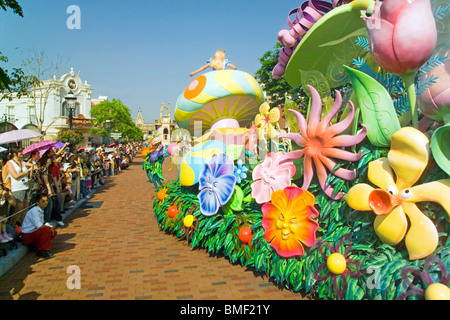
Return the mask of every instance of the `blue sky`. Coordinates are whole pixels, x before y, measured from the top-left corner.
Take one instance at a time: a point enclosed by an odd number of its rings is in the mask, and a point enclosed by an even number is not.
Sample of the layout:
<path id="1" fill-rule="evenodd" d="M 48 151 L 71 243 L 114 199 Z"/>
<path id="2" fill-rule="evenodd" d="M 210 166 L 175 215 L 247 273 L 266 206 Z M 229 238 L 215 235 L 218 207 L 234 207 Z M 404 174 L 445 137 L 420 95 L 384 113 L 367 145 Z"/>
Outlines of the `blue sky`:
<path id="1" fill-rule="evenodd" d="M 0 51 L 9 58 L 7 69 L 20 66 L 33 51 L 43 51 L 50 61 L 62 57 L 66 60 L 67 72 L 73 67 L 75 73 L 79 73 L 82 81 L 86 81 L 94 87 L 93 98 L 104 96 L 121 99 L 130 109 L 134 119 L 140 108 L 147 123 L 158 117 L 161 103 L 168 103 L 173 113 L 178 97 L 192 80 L 189 73 L 202 66 L 218 48 L 225 50 L 228 58 L 239 69 L 252 74 L 260 67 L 259 58 L 276 44 L 278 31 L 287 28 L 286 20 L 289 12 L 304 2 L 297 0 L 267 0 L 253 1 L 231 0 L 219 2 L 204 0 L 183 1 L 179 0 L 19 0 L 24 12 L 23 18 L 11 12 L 0 11 Z M 81 29 L 68 29 L 66 23 L 71 14 L 66 13 L 69 5 L 77 5 L 81 12 Z"/>

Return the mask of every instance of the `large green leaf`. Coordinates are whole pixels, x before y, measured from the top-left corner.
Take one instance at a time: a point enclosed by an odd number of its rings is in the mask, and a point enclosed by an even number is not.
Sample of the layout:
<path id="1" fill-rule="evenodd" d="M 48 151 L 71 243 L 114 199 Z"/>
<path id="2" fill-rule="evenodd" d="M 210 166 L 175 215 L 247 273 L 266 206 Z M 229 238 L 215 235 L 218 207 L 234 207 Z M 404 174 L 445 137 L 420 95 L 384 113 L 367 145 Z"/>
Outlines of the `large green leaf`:
<path id="1" fill-rule="evenodd" d="M 244 145 L 243 144 L 235 145 L 233 144 L 226 147 L 226 153 L 232 161 L 234 161 L 238 160 L 241 156 L 244 149 Z"/>
<path id="2" fill-rule="evenodd" d="M 241 211 L 243 210 L 242 203 L 244 198 L 244 194 L 241 188 L 237 185 L 235 185 L 235 189 L 231 199 L 229 202 L 230 204 L 230 208 L 235 211 Z"/>
<path id="3" fill-rule="evenodd" d="M 367 128 L 367 137 L 372 144 L 378 147 L 390 147 L 392 135 L 401 128 L 398 119 L 392 99 L 386 89 L 377 81 L 368 75 L 360 71 L 344 66 L 351 79 L 357 98 L 360 108 L 362 117 L 362 121 Z"/>

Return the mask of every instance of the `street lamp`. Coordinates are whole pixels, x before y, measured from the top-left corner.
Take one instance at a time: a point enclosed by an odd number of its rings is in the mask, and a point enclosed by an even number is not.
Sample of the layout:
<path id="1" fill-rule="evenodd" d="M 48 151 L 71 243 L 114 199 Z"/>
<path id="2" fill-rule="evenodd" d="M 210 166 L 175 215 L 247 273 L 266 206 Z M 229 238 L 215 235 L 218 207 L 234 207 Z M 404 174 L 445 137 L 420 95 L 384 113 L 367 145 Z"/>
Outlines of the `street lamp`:
<path id="1" fill-rule="evenodd" d="M 71 90 L 70 90 L 68 94 L 64 97 L 66 102 L 67 107 L 69 110 L 69 129 L 72 130 L 73 128 L 73 111 L 74 111 L 76 107 L 76 103 L 77 99 L 76 97 Z"/>
<path id="2" fill-rule="evenodd" d="M 112 126 L 111 121 L 112 120 L 106 119 L 105 122 L 105 127 L 107 131 L 108 139 L 108 146 L 110 143 L 110 131 Z"/>

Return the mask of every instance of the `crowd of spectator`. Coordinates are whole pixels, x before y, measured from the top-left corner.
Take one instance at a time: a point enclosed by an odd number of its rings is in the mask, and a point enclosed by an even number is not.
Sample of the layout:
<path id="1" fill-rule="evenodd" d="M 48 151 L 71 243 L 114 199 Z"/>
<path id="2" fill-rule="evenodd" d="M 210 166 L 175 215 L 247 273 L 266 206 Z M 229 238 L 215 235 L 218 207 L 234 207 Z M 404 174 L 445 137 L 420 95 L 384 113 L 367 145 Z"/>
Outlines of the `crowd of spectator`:
<path id="1" fill-rule="evenodd" d="M 36 149 L 26 160 L 23 156 L 23 149 L 19 147 L 13 147 L 4 152 L 1 169 L 0 198 L 0 244 L 4 243 L 21 241 L 40 257 L 52 257 L 50 241 L 58 234 L 55 228 L 64 226 L 62 215 L 80 200 L 89 198 L 94 190 L 104 184 L 107 177 L 115 175 L 129 166 L 139 146 L 136 142 L 109 146 L 105 145 L 71 150 L 66 143 L 60 150 L 52 147 L 42 153 Z"/>

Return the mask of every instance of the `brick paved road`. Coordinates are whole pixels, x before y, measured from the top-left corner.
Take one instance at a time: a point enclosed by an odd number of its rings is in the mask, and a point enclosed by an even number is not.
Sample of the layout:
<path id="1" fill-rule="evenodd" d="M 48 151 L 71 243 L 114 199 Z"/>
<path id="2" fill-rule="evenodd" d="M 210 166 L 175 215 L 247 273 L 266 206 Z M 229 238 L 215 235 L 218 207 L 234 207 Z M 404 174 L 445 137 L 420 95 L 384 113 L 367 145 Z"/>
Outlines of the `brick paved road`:
<path id="1" fill-rule="evenodd" d="M 207 300 L 239 300 L 243 299 L 256 300 L 301 300 L 303 296 L 284 289 L 280 289 L 266 276 L 239 265 L 233 265 L 223 257 L 212 257 L 204 250 L 192 250 L 185 242 L 161 231 L 157 225 L 152 208 L 154 189 L 141 168 L 141 158 L 136 158 L 132 165 L 118 175 L 111 178 L 103 187 L 99 188 L 92 198 L 65 220 L 66 227 L 57 229 L 59 233 L 53 242 L 54 257 L 46 260 L 29 253 L 16 265 L 0 279 L 0 299 L 76 299 L 80 300 L 97 299 L 138 299 L 169 300 L 184 299 Z M 68 289 L 67 280 L 73 274 L 67 272 L 70 266 L 79 266 L 81 289 Z M 169 160 L 164 163 L 165 177 L 176 177 L 176 166 L 169 173 Z"/>

